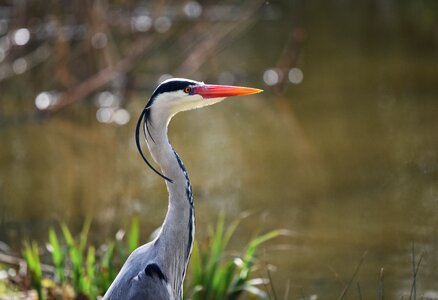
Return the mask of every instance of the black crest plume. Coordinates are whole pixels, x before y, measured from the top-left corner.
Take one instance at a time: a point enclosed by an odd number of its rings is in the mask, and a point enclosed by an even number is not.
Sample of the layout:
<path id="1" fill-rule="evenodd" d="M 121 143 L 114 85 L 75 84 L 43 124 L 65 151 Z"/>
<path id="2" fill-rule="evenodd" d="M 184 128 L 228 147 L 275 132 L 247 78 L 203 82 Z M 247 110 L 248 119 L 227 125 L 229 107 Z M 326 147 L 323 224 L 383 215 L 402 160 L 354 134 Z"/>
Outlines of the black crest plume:
<path id="1" fill-rule="evenodd" d="M 143 128 L 147 126 L 148 118 L 147 119 L 149 107 L 147 105 L 142 112 L 137 122 L 135 135 L 137 148 L 141 156 L 144 161 L 148 166 L 150 168 L 158 175 L 167 181 L 168 181 L 172 183 L 173 181 L 169 178 L 164 175 L 154 168 L 151 164 L 146 158 L 142 150 L 140 139 L 140 128 L 143 122 L 144 125 Z M 144 134 L 146 134 L 145 131 Z"/>

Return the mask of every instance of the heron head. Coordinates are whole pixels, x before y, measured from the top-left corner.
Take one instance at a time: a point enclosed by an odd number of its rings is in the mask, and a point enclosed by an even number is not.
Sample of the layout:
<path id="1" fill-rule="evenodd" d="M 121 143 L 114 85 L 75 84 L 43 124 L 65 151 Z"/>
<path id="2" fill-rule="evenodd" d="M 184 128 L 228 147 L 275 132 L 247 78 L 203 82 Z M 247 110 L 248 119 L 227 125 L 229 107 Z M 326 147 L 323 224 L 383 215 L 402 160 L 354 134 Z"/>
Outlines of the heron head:
<path id="1" fill-rule="evenodd" d="M 262 92 L 262 90 L 253 88 L 220 85 L 204 84 L 205 83 L 181 78 L 172 78 L 161 83 L 155 90 L 146 106 L 140 116 L 136 128 L 136 145 L 145 163 L 157 174 L 171 183 L 173 181 L 159 172 L 151 165 L 142 152 L 139 138 L 140 134 L 140 129 L 142 122 L 146 139 L 155 143 L 154 136 L 151 132 L 149 124 L 155 125 L 156 121 L 159 125 L 158 128 L 162 128 L 166 127 L 171 118 L 179 112 L 199 108 L 217 103 L 228 97 L 235 96 L 248 95 Z"/>
<path id="2" fill-rule="evenodd" d="M 169 118 L 179 112 L 203 107 L 217 103 L 228 97 L 253 94 L 261 92 L 263 90 L 252 88 L 220 85 L 204 84 L 205 83 L 181 78 L 172 78 L 161 83 L 154 92 L 146 107 L 155 110 L 160 110 L 168 114 Z"/>

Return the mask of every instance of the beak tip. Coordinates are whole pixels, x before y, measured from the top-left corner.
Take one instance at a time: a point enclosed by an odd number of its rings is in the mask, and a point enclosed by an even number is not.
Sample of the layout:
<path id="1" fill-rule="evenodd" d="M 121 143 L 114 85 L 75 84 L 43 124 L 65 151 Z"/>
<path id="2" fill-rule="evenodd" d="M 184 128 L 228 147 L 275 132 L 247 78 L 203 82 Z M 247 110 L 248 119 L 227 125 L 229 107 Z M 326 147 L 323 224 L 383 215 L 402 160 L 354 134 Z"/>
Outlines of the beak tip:
<path id="1" fill-rule="evenodd" d="M 255 88 L 250 88 L 250 90 L 247 95 L 256 94 L 258 94 L 264 92 L 264 90 Z"/>

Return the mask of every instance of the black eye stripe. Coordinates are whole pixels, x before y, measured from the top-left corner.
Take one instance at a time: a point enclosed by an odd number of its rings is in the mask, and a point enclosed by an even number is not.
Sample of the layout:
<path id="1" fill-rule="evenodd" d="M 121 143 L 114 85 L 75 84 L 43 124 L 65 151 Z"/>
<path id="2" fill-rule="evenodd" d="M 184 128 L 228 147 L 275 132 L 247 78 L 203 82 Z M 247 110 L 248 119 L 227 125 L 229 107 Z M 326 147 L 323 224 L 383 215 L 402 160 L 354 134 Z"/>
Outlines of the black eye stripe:
<path id="1" fill-rule="evenodd" d="M 154 92 L 151 98 L 161 93 L 170 92 L 179 90 L 183 90 L 187 87 L 196 84 L 196 82 L 186 81 L 180 80 L 177 80 L 173 81 L 169 81 L 160 85 Z"/>

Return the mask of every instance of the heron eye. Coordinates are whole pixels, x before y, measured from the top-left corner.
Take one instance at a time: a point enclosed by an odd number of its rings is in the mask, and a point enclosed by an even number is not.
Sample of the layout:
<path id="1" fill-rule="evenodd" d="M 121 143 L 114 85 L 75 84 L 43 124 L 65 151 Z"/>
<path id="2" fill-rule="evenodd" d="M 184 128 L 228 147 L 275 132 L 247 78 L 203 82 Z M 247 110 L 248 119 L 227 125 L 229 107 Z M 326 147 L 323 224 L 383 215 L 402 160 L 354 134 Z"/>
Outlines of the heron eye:
<path id="1" fill-rule="evenodd" d="M 186 86 L 188 87 L 185 87 L 183 91 L 188 94 L 192 91 L 192 88 L 190 86 Z"/>

